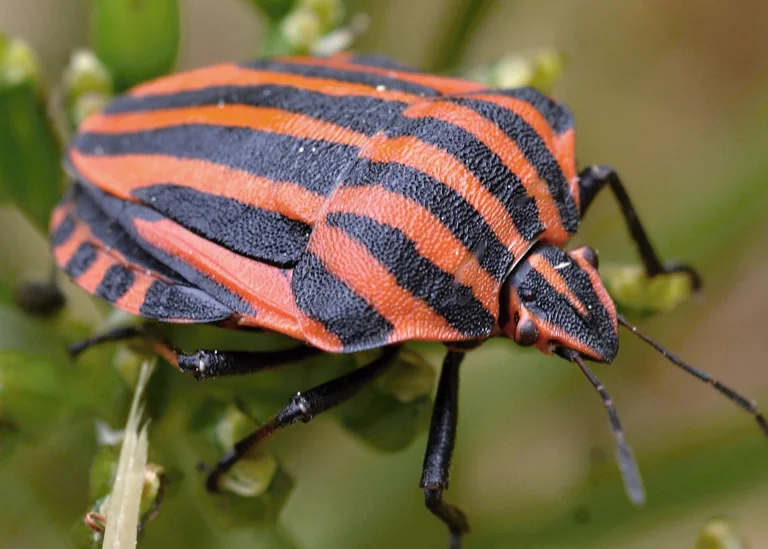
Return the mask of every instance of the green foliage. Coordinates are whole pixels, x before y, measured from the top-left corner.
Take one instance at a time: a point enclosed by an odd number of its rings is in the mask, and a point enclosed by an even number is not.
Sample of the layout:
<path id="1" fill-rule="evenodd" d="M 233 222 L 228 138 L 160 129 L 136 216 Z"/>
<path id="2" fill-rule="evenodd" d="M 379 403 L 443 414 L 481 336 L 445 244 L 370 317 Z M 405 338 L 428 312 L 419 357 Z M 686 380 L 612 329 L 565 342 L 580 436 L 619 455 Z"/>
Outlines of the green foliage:
<path id="1" fill-rule="evenodd" d="M 180 27 L 180 14 L 177 0 L 91 0 L 92 8 L 91 30 L 93 47 L 99 58 L 110 68 L 117 90 L 121 91 L 133 85 L 168 73 L 174 66 L 178 50 Z"/>
<path id="2" fill-rule="evenodd" d="M 45 98 L 40 88 L 40 78 L 36 57 L 30 48 L 22 42 L 3 37 L 0 43 L 0 130 L 0 202 L 9 201 L 18 206 L 38 229 L 45 230 L 51 210 L 55 204 L 63 187 L 63 174 L 60 163 L 61 145 L 46 111 Z"/>

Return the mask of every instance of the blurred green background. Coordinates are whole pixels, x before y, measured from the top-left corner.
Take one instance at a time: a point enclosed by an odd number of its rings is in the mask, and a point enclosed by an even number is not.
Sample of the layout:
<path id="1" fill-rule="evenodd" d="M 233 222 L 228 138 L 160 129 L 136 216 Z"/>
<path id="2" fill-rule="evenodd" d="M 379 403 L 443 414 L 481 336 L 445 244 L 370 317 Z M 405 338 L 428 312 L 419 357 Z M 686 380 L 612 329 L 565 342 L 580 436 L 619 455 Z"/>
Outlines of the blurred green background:
<path id="1" fill-rule="evenodd" d="M 466 20 L 469 2 L 457 0 L 349 1 L 347 13 L 366 12 L 372 22 L 355 49 L 378 52 L 426 69 L 467 68 L 495 61 L 507 53 L 552 46 L 567 56 L 567 69 L 553 91 L 576 113 L 580 163 L 608 163 L 618 169 L 662 255 L 693 262 L 706 278 L 703 296 L 669 314 L 635 321 L 682 356 L 768 406 L 768 289 L 768 43 L 765 39 L 768 2 L 745 0 L 736 8 L 714 0 L 619 2 L 607 0 L 508 0 L 471 5 L 484 7 L 475 19 Z M 624 334 L 616 364 L 594 368 L 613 395 L 644 474 L 649 502 L 638 511 L 627 502 L 612 457 L 612 443 L 600 401 L 575 367 L 504 341 L 492 341 L 470 356 L 463 368 L 459 435 L 448 499 L 469 509 L 473 532 L 466 540 L 467 548 L 693 548 L 697 533 L 712 516 L 729 516 L 752 549 L 768 546 L 768 445 L 749 417 L 707 387 L 676 370 L 653 351 Z M 275 529 L 218 528 L 217 500 L 208 500 L 195 474 L 177 478 L 159 517 L 147 527 L 141 547 L 202 547 L 401 548 L 445 547 L 447 533 L 425 510 L 418 484 L 425 439 L 423 432 L 401 453 L 381 453 L 353 438 L 332 419 L 287 429 L 270 447 L 297 482 Z M 34 434 L 13 447 L 0 445 L 0 547 L 62 547 L 89 504 L 88 471 L 95 452 L 92 406 L 67 407 L 91 378 L 103 383 L 102 399 L 122 380 L 95 375 L 95 368 L 110 369 L 106 352 L 79 369 L 61 358 L 59 372 L 48 387 L 25 387 Z M 181 2 L 181 45 L 178 69 L 255 56 L 264 42 L 265 22 L 242 0 L 185 0 Z M 47 81 L 55 82 L 74 48 L 88 44 L 88 3 L 81 0 L 0 0 L 0 30 L 30 42 L 40 57 Z M 167 411 L 150 436 L 156 460 L 172 470 L 191 470 L 198 458 L 185 438 L 184 396 L 232 388 L 228 381 L 199 385 L 172 372 L 152 381 L 170 386 Z M 30 277 L 45 277 L 49 264 L 45 242 L 9 207 L 0 208 L 0 291 Z M 601 252 L 601 263 L 637 261 L 615 204 L 608 193 L 597 200 L 575 243 L 589 243 Z M 28 336 L 44 347 L 50 334 L 75 335 L 77 328 L 33 322 L 4 312 L 0 320 L 0 343 L 4 350 Z M 97 309 L 79 292 L 71 292 L 80 323 L 97 318 Z M 11 361 L 5 353 L 3 366 L 32 371 L 35 364 Z M 439 346 L 422 346 L 434 365 L 439 362 Z M 307 375 L 298 376 L 295 390 L 309 387 Z M 115 428 L 124 417 L 105 414 Z"/>

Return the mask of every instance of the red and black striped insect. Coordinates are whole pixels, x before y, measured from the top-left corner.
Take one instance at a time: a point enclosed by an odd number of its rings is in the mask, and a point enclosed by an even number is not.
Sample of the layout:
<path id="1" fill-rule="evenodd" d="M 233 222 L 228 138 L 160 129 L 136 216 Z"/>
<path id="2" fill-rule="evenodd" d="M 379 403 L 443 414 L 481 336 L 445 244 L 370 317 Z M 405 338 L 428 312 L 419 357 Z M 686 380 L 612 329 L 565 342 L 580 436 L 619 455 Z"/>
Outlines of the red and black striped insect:
<path id="1" fill-rule="evenodd" d="M 381 59 L 343 56 L 331 58 L 281 58 L 244 65 L 226 64 L 170 76 L 137 87 L 85 121 L 71 142 L 65 161 L 74 182 L 51 217 L 51 240 L 56 261 L 80 287 L 135 315 L 174 323 L 211 323 L 281 332 L 307 345 L 267 354 L 201 350 L 189 355 L 156 340 L 156 348 L 176 367 L 201 379 L 253 372 L 321 352 L 346 353 L 381 347 L 381 355 L 367 366 L 294 397 L 289 405 L 220 460 L 206 483 L 215 492 L 220 478 L 247 450 L 284 426 L 310 418 L 349 399 L 388 368 L 403 343 L 411 340 L 442 341 L 448 348 L 438 387 L 421 482 L 428 508 L 448 526 L 454 548 L 469 527 L 463 512 L 443 500 L 456 433 L 459 366 L 465 353 L 490 337 L 505 336 L 576 363 L 602 397 L 617 441 L 619 462 L 629 495 L 637 504 L 645 499 L 640 476 L 608 393 L 584 361 L 612 362 L 618 350 L 618 324 L 629 327 L 678 366 L 710 384 L 753 415 L 767 435 L 768 425 L 752 403 L 642 335 L 617 312 L 598 275 L 596 253 L 587 247 L 568 252 L 563 250 L 599 190 L 608 185 L 614 193 L 649 276 L 684 270 L 698 286 L 698 274 L 687 266 L 663 263 L 656 254 L 615 171 L 599 165 L 576 171 L 573 119 L 567 107 L 531 88 L 491 90 L 472 82 L 424 74 Z M 78 351 L 93 343 L 135 336 L 138 331 L 126 328 L 83 343 Z"/>

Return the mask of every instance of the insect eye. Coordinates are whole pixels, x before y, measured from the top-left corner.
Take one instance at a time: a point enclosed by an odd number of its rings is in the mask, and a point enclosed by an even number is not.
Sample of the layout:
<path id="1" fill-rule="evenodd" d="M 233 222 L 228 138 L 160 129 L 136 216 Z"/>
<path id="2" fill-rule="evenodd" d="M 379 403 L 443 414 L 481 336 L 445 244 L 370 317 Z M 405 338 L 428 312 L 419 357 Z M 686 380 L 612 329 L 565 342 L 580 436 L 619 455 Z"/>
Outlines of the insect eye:
<path id="1" fill-rule="evenodd" d="M 535 325 L 530 319 L 527 319 L 519 326 L 517 343 L 522 346 L 531 346 L 537 342 L 539 335 L 538 330 Z"/>
<path id="2" fill-rule="evenodd" d="M 592 248 L 587 246 L 583 248 L 582 255 L 585 261 L 586 261 L 596 269 L 599 267 L 599 262 L 597 252 Z"/>
<path id="3" fill-rule="evenodd" d="M 531 302 L 535 300 L 537 296 L 536 291 L 531 288 L 522 287 L 519 291 L 519 295 L 523 302 Z"/>

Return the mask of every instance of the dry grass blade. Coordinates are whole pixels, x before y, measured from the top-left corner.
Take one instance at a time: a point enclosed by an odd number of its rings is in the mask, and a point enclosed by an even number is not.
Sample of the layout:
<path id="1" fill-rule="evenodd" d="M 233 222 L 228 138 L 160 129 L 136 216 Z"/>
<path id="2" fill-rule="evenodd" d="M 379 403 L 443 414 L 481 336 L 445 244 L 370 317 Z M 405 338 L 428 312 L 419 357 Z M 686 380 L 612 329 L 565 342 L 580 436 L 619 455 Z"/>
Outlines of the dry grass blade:
<path id="1" fill-rule="evenodd" d="M 146 423 L 140 429 L 140 422 L 144 407 L 140 403 L 143 392 L 154 368 L 154 362 L 145 361 L 141 368 L 130 411 L 118 463 L 116 478 L 110 498 L 108 517 L 103 544 L 103 549 L 131 549 L 136 548 L 141 497 L 144 483 L 148 444 Z"/>

